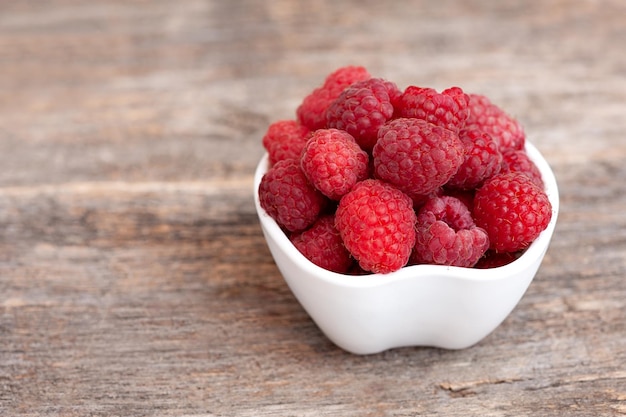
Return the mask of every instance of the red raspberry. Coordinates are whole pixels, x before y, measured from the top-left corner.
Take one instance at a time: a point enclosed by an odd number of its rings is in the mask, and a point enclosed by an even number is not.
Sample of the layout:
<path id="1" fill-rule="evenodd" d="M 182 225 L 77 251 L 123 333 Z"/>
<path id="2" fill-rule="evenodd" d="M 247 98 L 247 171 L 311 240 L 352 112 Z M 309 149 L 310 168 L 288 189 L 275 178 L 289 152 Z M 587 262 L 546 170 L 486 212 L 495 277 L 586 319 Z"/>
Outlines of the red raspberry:
<path id="1" fill-rule="evenodd" d="M 368 179 L 359 183 L 340 200 L 336 213 L 336 226 L 343 240 L 346 247 L 364 270 L 376 273 L 388 273 L 399 269 L 407 264 L 415 242 L 415 228 L 416 216 L 409 197 L 391 185 L 375 179 Z"/>
<path id="2" fill-rule="evenodd" d="M 458 87 L 451 87 L 439 93 L 435 90 L 431 88 L 425 88 L 414 86 L 407 87 L 396 105 L 396 113 L 398 117 L 405 117 L 422 119 L 434 124 L 448 129 L 458 133 L 464 126 L 469 115 L 469 111 L 468 107 L 469 99 L 468 95 L 464 93 L 462 89 Z"/>
<path id="3" fill-rule="evenodd" d="M 552 206 L 544 190 L 538 187 L 527 175 L 517 172 L 512 172 L 497 175 L 486 181 L 482 187 L 477 190 L 474 200 L 473 215 L 477 225 L 485 229 L 489 236 L 491 248 L 501 252 L 513 252 L 524 249 L 534 241 L 547 226 L 552 216 Z"/>
<path id="4" fill-rule="evenodd" d="M 417 214 L 416 243 L 414 250 L 411 256 L 411 264 L 434 264 L 467 267 L 473 267 L 487 250 L 489 246 L 489 240 L 486 231 L 476 226 L 469 210 L 462 201 L 454 197 L 444 196 L 430 198 Z"/>
<path id="5" fill-rule="evenodd" d="M 279 161 L 266 172 L 261 181 L 258 192 L 261 206 L 280 226 L 292 232 L 304 230 L 312 224 L 318 217 L 326 202 L 326 198 L 310 184 L 301 169 L 298 161 L 290 159 Z"/>
<path id="6" fill-rule="evenodd" d="M 321 217 L 308 229 L 302 232 L 291 235 L 290 239 L 296 248 L 308 259 L 315 264 L 325 269 L 339 273 L 346 273 L 352 267 L 353 261 L 349 253 L 345 247 L 338 231 L 335 226 L 335 219 L 334 215 L 326 215 Z"/>
<path id="7" fill-rule="evenodd" d="M 275 164 L 277 161 L 285 159 L 299 159 L 310 132 L 309 129 L 303 126 L 294 120 L 281 120 L 271 124 L 262 140 L 263 146 L 268 151 L 269 160 L 271 165 Z"/>
<path id="8" fill-rule="evenodd" d="M 456 134 L 449 130 L 432 124 L 421 119 L 409 118 L 401 118 L 390 121 L 379 130 L 379 138 L 373 150 L 374 165 L 376 177 L 391 183 L 411 196 L 428 194 L 436 190 L 447 182 L 457 171 L 463 161 L 464 155 L 464 146 Z"/>
<path id="9" fill-rule="evenodd" d="M 528 155 L 524 150 L 508 149 L 502 152 L 503 158 L 503 165 L 502 172 L 522 172 L 529 176 L 539 187 L 543 189 L 544 185 L 541 174 L 538 168 Z"/>
<path id="10" fill-rule="evenodd" d="M 394 108 L 391 102 L 390 91 L 394 95 L 395 84 L 376 78 L 366 80 L 355 83 L 345 89 L 333 103 L 329 106 L 326 114 L 328 127 L 344 130 L 351 134 L 362 148 L 367 151 L 372 149 L 377 139 L 378 129 L 393 116 Z"/>
<path id="11" fill-rule="evenodd" d="M 353 83 L 371 78 L 371 76 L 365 68 L 360 66 L 346 66 L 338 69 L 327 76 L 323 85 L 317 88 L 306 97 L 297 109 L 296 114 L 300 123 L 311 130 L 315 130 L 326 127 L 326 112 L 328 107 L 341 93 L 346 88 Z"/>
<path id="12" fill-rule="evenodd" d="M 472 127 L 476 127 L 485 132 L 490 134 L 498 144 L 501 153 L 506 149 L 523 149 L 525 144 L 525 133 L 520 123 L 515 119 L 499 107 L 491 102 L 486 96 L 475 94 L 469 94 L 469 102 L 470 114 L 466 124 L 466 128 Z"/>
<path id="13" fill-rule="evenodd" d="M 496 174 L 500 171 L 502 162 L 502 156 L 496 143 L 490 135 L 475 128 L 463 129 L 458 136 L 463 143 L 465 151 L 465 156 L 463 162 L 456 173 L 450 180 L 447 185 L 454 188 L 470 190 L 478 187 L 488 178 Z"/>
<path id="14" fill-rule="evenodd" d="M 314 132 L 304 148 L 301 159 L 301 167 L 310 182 L 325 195 L 331 199 L 338 200 L 358 182 L 367 178 L 369 157 L 367 153 L 361 149 L 350 134 L 344 131 L 335 129 L 321 129 Z"/>

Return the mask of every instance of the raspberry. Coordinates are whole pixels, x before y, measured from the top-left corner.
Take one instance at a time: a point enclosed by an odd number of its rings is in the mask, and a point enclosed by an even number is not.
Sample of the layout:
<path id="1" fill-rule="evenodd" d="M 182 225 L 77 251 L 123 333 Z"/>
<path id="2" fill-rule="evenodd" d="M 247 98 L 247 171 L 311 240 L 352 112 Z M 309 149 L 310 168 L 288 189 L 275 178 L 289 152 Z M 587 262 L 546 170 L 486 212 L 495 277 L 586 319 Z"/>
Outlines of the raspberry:
<path id="1" fill-rule="evenodd" d="M 268 153 L 269 159 L 271 165 L 275 164 L 277 161 L 285 159 L 299 159 L 310 132 L 309 129 L 303 126 L 294 120 L 281 120 L 271 124 L 262 140 L 262 144 Z"/>
<path id="2" fill-rule="evenodd" d="M 394 82 L 374 77 L 362 66 L 345 66 L 334 71 L 299 104 L 294 120 L 282 120 L 271 124 L 263 138 L 263 144 L 269 156 L 269 168 L 257 189 L 261 205 L 279 225 L 305 257 L 323 268 L 345 274 L 389 273 L 409 264 L 438 264 L 463 267 L 492 268 L 514 262 L 549 224 L 553 214 L 539 170 L 525 150 L 525 133 L 519 122 L 483 95 L 466 93 L 457 86 L 440 91 L 412 85 L 401 91 Z"/>
<path id="3" fill-rule="evenodd" d="M 466 128 L 472 127 L 476 127 L 485 132 L 490 134 L 497 142 L 501 153 L 506 149 L 523 149 L 525 144 L 525 133 L 520 123 L 515 119 L 499 107 L 491 102 L 488 98 L 482 95 L 474 94 L 469 94 L 469 104 L 470 114 L 466 124 Z"/>
<path id="4" fill-rule="evenodd" d="M 488 178 L 496 174 L 500 171 L 502 162 L 502 156 L 498 149 L 497 145 L 490 135 L 475 128 L 461 130 L 459 137 L 463 143 L 465 151 L 465 155 L 464 160 L 456 174 L 451 178 L 447 185 L 454 188 L 470 190 L 478 187 Z"/>
<path id="5" fill-rule="evenodd" d="M 412 264 L 434 264 L 467 267 L 473 267 L 487 250 L 489 246 L 489 240 L 486 231 L 476 226 L 469 210 L 462 201 L 454 197 L 444 196 L 429 199 L 417 214 L 416 244 L 410 259 Z"/>
<path id="6" fill-rule="evenodd" d="M 353 261 L 349 253 L 345 247 L 338 231 L 335 226 L 335 219 L 334 215 L 326 215 L 321 217 L 308 229 L 302 232 L 291 235 L 290 239 L 296 248 L 308 259 L 315 264 L 328 270 L 339 273 L 346 273 L 352 267 Z"/>
<path id="7" fill-rule="evenodd" d="M 391 185 L 375 179 L 368 179 L 359 183 L 340 200 L 336 213 L 336 226 L 348 250 L 364 270 L 376 273 L 388 273 L 399 269 L 407 264 L 415 242 L 415 229 L 416 215 L 412 207 L 412 202 L 409 197 Z"/>
<path id="8" fill-rule="evenodd" d="M 502 172 L 522 172 L 529 176 L 533 181 L 536 184 L 543 189 L 544 185 L 540 171 L 524 150 L 508 149 L 502 152 L 503 158 L 503 165 Z"/>
<path id="9" fill-rule="evenodd" d="M 391 120 L 379 130 L 379 138 L 373 150 L 375 173 L 378 178 L 391 183 L 411 196 L 428 194 L 436 190 L 447 182 L 457 171 L 463 161 L 464 155 L 464 146 L 456 134 L 451 131 L 432 124 L 421 119 L 405 118 Z"/>
<path id="10" fill-rule="evenodd" d="M 321 129 L 314 132 L 304 148 L 301 159 L 301 167 L 310 182 L 319 190 L 329 198 L 337 200 L 351 189 L 357 182 L 367 178 L 369 157 L 367 153 L 361 149 L 352 136 L 347 132 L 335 129 Z"/>
<path id="11" fill-rule="evenodd" d="M 300 123 L 311 130 L 315 130 L 326 127 L 326 112 L 328 107 L 341 93 L 346 88 L 353 83 L 371 78 L 371 76 L 365 68 L 360 66 L 346 66 L 338 69 L 327 76 L 323 85 L 315 89 L 305 98 L 296 111 L 297 118 Z"/>
<path id="12" fill-rule="evenodd" d="M 344 90 L 334 102 L 329 106 L 326 114 L 328 127 L 345 130 L 353 136 L 361 147 L 367 151 L 372 149 L 377 139 L 378 129 L 393 116 L 394 108 L 391 102 L 390 91 L 392 96 L 396 95 L 397 88 L 395 84 L 376 78 L 371 78 L 353 84 Z"/>
<path id="13" fill-rule="evenodd" d="M 469 111 L 468 107 L 469 99 L 468 95 L 464 93 L 462 89 L 458 87 L 452 87 L 439 93 L 435 89 L 410 86 L 405 89 L 396 106 L 396 113 L 398 117 L 405 117 L 422 119 L 434 124 L 448 129 L 458 133 L 464 126 L 469 115 Z"/>
<path id="14" fill-rule="evenodd" d="M 524 249 L 537 238 L 542 231 L 547 227 L 552 215 L 552 207 L 547 194 L 532 181 L 527 175 L 517 172 L 499 174 L 486 181 L 484 185 L 477 190 L 474 200 L 473 216 L 477 225 L 485 229 L 489 235 L 490 247 L 501 252 L 513 252 Z"/>
<path id="15" fill-rule="evenodd" d="M 279 161 L 266 172 L 259 185 L 259 199 L 262 207 L 280 226 L 292 232 L 304 230 L 312 224 L 318 217 L 325 205 L 326 198 L 309 183 L 296 160 L 291 159 Z"/>

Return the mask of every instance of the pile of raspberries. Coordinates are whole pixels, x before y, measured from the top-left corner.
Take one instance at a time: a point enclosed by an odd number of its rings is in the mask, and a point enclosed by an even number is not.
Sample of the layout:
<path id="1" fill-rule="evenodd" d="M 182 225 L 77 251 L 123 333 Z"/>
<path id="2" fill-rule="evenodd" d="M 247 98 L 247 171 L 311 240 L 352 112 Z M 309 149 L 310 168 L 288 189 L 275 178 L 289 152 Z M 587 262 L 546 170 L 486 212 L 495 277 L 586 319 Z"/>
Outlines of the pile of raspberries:
<path id="1" fill-rule="evenodd" d="M 525 133 L 520 123 L 482 95 L 465 93 L 460 87 L 452 87 L 439 92 L 431 88 L 411 86 L 402 91 L 392 82 L 374 77 L 362 66 L 345 66 L 329 74 L 322 85 L 314 89 L 299 105 L 294 119 L 276 121 L 270 125 L 262 141 L 270 162 L 258 188 L 261 206 L 278 224 L 301 253 L 318 266 L 342 274 L 390 273 L 408 265 L 431 264 L 483 268 L 502 266 L 517 259 L 547 226 L 552 216 L 552 209 L 539 170 L 525 152 Z"/>

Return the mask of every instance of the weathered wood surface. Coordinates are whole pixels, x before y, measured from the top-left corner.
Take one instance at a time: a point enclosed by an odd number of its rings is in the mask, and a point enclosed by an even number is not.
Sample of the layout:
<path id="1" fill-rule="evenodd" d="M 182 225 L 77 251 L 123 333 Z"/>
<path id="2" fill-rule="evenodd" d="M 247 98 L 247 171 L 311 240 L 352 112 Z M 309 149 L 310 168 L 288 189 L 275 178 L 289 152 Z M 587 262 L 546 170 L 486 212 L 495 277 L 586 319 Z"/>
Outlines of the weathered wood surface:
<path id="1" fill-rule="evenodd" d="M 0 3 L 0 416 L 413 416 L 610 416 L 626 414 L 626 56 L 626 4 L 620 1 L 493 2 L 489 1 L 331 2 L 126 1 L 88 2 L 57 0 Z M 299 100 L 331 70 L 348 63 L 365 65 L 374 74 L 394 80 L 400 85 L 421 84 L 441 88 L 455 85 L 488 95 L 523 121 L 530 138 L 553 166 L 560 185 L 562 208 L 553 243 L 534 282 L 512 315 L 492 334 L 476 346 L 459 352 L 428 348 L 401 348 L 370 356 L 353 356 L 333 346 L 317 329 L 292 296 L 278 272 L 265 245 L 253 207 L 251 175 L 262 152 L 260 139 L 270 121 L 292 117 Z"/>

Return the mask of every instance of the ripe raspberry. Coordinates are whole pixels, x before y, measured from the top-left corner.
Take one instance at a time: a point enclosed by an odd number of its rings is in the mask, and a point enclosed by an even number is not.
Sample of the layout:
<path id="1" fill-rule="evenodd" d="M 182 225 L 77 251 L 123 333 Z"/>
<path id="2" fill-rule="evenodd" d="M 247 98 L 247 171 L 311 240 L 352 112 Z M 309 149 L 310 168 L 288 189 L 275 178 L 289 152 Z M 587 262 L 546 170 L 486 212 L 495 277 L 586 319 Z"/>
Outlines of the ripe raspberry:
<path id="1" fill-rule="evenodd" d="M 464 155 L 464 146 L 456 134 L 449 130 L 432 124 L 421 119 L 409 118 L 401 118 L 390 121 L 379 130 L 379 138 L 373 150 L 375 173 L 376 177 L 389 182 L 411 196 L 428 194 L 436 190 L 447 182 L 457 171 L 463 161 Z"/>
<path id="2" fill-rule="evenodd" d="M 309 129 L 303 126 L 294 120 L 281 120 L 271 124 L 262 140 L 262 144 L 268 153 L 269 159 L 271 165 L 275 164 L 277 161 L 285 159 L 299 159 L 310 133 Z"/>
<path id="3" fill-rule="evenodd" d="M 396 113 L 398 117 L 405 117 L 422 119 L 434 124 L 448 129 L 458 133 L 464 126 L 469 115 L 469 111 L 468 107 L 469 99 L 468 95 L 464 93 L 462 89 L 458 87 L 451 87 L 439 93 L 435 90 L 431 88 L 425 88 L 414 86 L 407 87 L 396 105 Z"/>
<path id="4" fill-rule="evenodd" d="M 339 273 L 346 273 L 352 267 L 353 261 L 349 253 L 345 247 L 338 231 L 335 226 L 335 219 L 334 215 L 326 215 L 321 217 L 308 229 L 302 232 L 291 235 L 290 239 L 296 248 L 308 259 L 315 264 L 325 269 Z"/>
<path id="5" fill-rule="evenodd" d="M 547 226 L 552 216 L 552 206 L 545 192 L 535 184 L 527 175 L 517 172 L 512 172 L 497 175 L 486 181 L 482 187 L 477 190 L 474 200 L 473 216 L 477 225 L 485 229 L 489 236 L 491 248 L 501 252 L 513 252 L 524 249 L 534 241 Z"/>
<path id="6" fill-rule="evenodd" d="M 456 173 L 447 184 L 450 187 L 469 190 L 474 189 L 481 185 L 486 179 L 496 174 L 500 171 L 502 162 L 502 156 L 496 143 L 489 134 L 483 132 L 475 128 L 463 129 L 458 136 L 463 143 L 465 151 L 465 156 L 463 162 Z"/>
<path id="7" fill-rule="evenodd" d="M 498 144 L 501 153 L 506 149 L 523 149 L 525 144 L 525 133 L 520 123 L 515 119 L 499 107 L 491 102 L 486 96 L 475 94 L 469 94 L 469 104 L 470 114 L 466 124 L 466 128 L 472 127 L 476 127 L 485 132 L 490 134 Z"/>
<path id="8" fill-rule="evenodd" d="M 525 151 L 521 150 L 508 149 L 502 152 L 503 158 L 503 165 L 502 172 L 522 172 L 529 176 L 533 181 L 536 184 L 543 189 L 544 185 L 541 174 L 538 168 Z"/>
<path id="9" fill-rule="evenodd" d="M 341 93 L 346 88 L 353 83 L 371 78 L 371 76 L 365 68 L 360 66 L 346 66 L 338 69 L 327 76 L 323 85 L 315 89 L 305 98 L 296 111 L 297 118 L 300 123 L 311 130 L 315 130 L 326 127 L 326 112 L 328 107 Z"/>
<path id="10" fill-rule="evenodd" d="M 444 196 L 431 198 L 417 213 L 416 244 L 410 259 L 412 264 L 434 264 L 467 267 L 473 267 L 487 250 L 489 246 L 489 240 L 486 231 L 476 226 L 469 210 L 462 201 L 454 197 Z"/>
<path id="11" fill-rule="evenodd" d="M 301 167 L 310 182 L 325 195 L 331 199 L 338 200 L 358 182 L 367 178 L 369 157 L 367 153 L 361 149 L 350 134 L 344 131 L 335 129 L 321 129 L 314 132 L 304 148 L 301 159 Z"/>
<path id="12" fill-rule="evenodd" d="M 328 127 L 344 130 L 351 134 L 362 148 L 367 151 L 372 149 L 377 139 L 378 129 L 393 116 L 394 108 L 391 102 L 390 91 L 394 95 L 397 88 L 395 84 L 376 78 L 370 78 L 353 84 L 344 90 L 334 102 L 329 106 L 326 114 Z"/>
<path id="13" fill-rule="evenodd" d="M 391 185 L 375 179 L 368 179 L 359 183 L 340 200 L 336 213 L 336 226 L 343 240 L 346 247 L 364 270 L 376 273 L 388 273 L 399 269 L 407 264 L 415 242 L 415 228 L 416 216 L 409 197 Z"/>
<path id="14" fill-rule="evenodd" d="M 292 232 L 304 230 L 312 224 L 318 217 L 326 202 L 326 198 L 310 184 L 301 169 L 298 161 L 290 159 L 279 161 L 266 172 L 261 181 L 258 192 L 261 206 L 280 226 Z"/>

